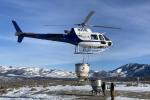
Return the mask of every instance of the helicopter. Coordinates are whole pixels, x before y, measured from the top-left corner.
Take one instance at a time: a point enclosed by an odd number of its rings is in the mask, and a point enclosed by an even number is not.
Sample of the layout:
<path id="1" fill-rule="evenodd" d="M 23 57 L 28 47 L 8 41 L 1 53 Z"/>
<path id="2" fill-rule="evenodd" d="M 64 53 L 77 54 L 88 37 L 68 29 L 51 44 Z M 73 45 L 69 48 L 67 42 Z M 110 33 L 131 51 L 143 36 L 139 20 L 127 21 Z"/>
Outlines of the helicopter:
<path id="1" fill-rule="evenodd" d="M 94 11 L 91 11 L 85 18 L 83 22 L 79 24 L 73 24 L 77 27 L 74 27 L 69 30 L 64 30 L 64 33 L 62 34 L 51 33 L 43 34 L 28 32 L 23 32 L 15 20 L 12 20 L 13 25 L 16 31 L 16 34 L 14 35 L 18 36 L 18 43 L 21 43 L 24 37 L 40 39 L 44 40 L 48 40 L 62 42 L 68 43 L 74 45 L 75 45 L 75 54 L 90 54 L 97 53 L 109 47 L 113 44 L 111 40 L 102 33 L 98 32 L 92 32 L 92 30 L 88 27 L 97 27 L 106 28 L 117 29 L 121 29 L 119 28 L 106 26 L 98 25 L 88 25 L 87 23 L 91 17 L 94 13 Z"/>

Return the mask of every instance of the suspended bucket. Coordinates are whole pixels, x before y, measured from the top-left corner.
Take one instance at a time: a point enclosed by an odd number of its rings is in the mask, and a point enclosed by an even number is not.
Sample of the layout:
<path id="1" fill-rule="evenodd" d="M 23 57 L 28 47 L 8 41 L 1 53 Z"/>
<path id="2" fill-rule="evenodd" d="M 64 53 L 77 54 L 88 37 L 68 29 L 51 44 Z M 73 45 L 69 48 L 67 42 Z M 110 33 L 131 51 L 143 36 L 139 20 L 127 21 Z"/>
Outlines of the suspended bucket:
<path id="1" fill-rule="evenodd" d="M 89 72 L 89 64 L 82 63 L 78 63 L 76 64 L 75 65 L 75 71 L 77 76 L 79 80 L 80 81 L 84 81 L 88 80 Z"/>

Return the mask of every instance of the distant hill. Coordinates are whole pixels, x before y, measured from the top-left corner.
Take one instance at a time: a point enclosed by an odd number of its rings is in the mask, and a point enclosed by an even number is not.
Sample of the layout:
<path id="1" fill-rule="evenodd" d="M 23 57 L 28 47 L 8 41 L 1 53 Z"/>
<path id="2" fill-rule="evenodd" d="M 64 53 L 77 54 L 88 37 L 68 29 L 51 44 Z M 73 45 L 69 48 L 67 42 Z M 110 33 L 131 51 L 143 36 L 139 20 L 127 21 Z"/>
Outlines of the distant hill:
<path id="1" fill-rule="evenodd" d="M 45 77 L 62 78 L 75 78 L 76 76 L 74 72 L 70 72 L 62 70 L 54 69 L 48 69 L 32 67 L 12 67 L 0 66 L 0 76 L 11 77 L 18 77 L 16 76 L 23 77 Z M 142 64 L 132 63 L 128 63 L 130 64 L 126 64 L 122 66 L 111 71 L 98 71 L 90 70 L 89 77 L 107 78 L 114 77 L 150 77 L 150 65 L 148 64 Z"/>
<path id="2" fill-rule="evenodd" d="M 122 66 L 111 71 L 96 71 L 96 72 L 92 70 L 91 72 L 90 70 L 90 76 L 93 77 L 101 78 L 116 77 L 150 77 L 150 65 L 148 64 L 144 64 L 132 63 L 128 63 L 130 64 L 126 64 Z"/>
<path id="3" fill-rule="evenodd" d="M 91 77 L 98 78 L 102 78 L 111 77 L 112 76 L 110 72 L 104 71 L 98 71 L 90 70 L 89 76 Z"/>
<path id="4" fill-rule="evenodd" d="M 63 71 L 65 70 L 50 69 L 39 68 L 33 67 L 13 67 L 9 66 L 11 67 L 4 66 L 0 66 L 0 76 L 5 76 L 14 77 L 12 76 L 17 77 L 15 76 L 24 77 L 47 77 L 62 78 L 69 78 L 67 77 L 71 78 L 75 77 L 75 74 L 71 72 Z"/>
<path id="5" fill-rule="evenodd" d="M 150 65 L 148 64 L 142 64 L 134 63 L 131 63 L 124 65 L 112 71 L 110 71 L 111 74 L 115 76 L 116 75 L 123 77 L 145 77 L 150 76 Z"/>

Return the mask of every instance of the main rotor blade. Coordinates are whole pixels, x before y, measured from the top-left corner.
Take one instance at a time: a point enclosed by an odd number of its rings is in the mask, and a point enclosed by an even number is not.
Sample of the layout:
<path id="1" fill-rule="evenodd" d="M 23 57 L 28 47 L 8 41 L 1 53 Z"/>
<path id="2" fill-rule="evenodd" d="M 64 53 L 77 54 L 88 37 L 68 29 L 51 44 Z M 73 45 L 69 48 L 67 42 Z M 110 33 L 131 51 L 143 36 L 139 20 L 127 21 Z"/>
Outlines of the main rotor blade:
<path id="1" fill-rule="evenodd" d="M 89 13 L 85 18 L 82 24 L 86 24 L 94 13 L 94 11 L 93 11 L 89 12 Z"/>
<path id="2" fill-rule="evenodd" d="M 90 25 L 92 27 L 96 27 L 105 28 L 118 29 L 122 29 L 120 28 L 108 26 L 96 25 Z"/>
<path id="3" fill-rule="evenodd" d="M 73 25 L 43 25 L 45 26 L 56 27 L 67 26 L 65 27 L 70 26 L 75 26 Z"/>

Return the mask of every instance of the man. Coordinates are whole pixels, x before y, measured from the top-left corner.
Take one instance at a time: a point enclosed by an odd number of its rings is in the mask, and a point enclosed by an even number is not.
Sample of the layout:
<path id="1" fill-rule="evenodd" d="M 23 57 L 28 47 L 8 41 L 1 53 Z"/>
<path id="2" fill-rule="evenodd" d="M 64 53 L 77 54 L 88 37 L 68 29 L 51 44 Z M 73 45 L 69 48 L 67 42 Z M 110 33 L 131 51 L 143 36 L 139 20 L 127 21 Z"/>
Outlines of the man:
<path id="1" fill-rule="evenodd" d="M 102 87 L 102 91 L 104 96 L 106 95 L 105 91 L 106 89 L 106 85 L 104 81 L 101 86 Z"/>
<path id="2" fill-rule="evenodd" d="M 111 100 L 114 100 L 114 94 L 115 96 L 114 91 L 114 83 L 111 83 L 110 86 L 110 90 Z"/>

